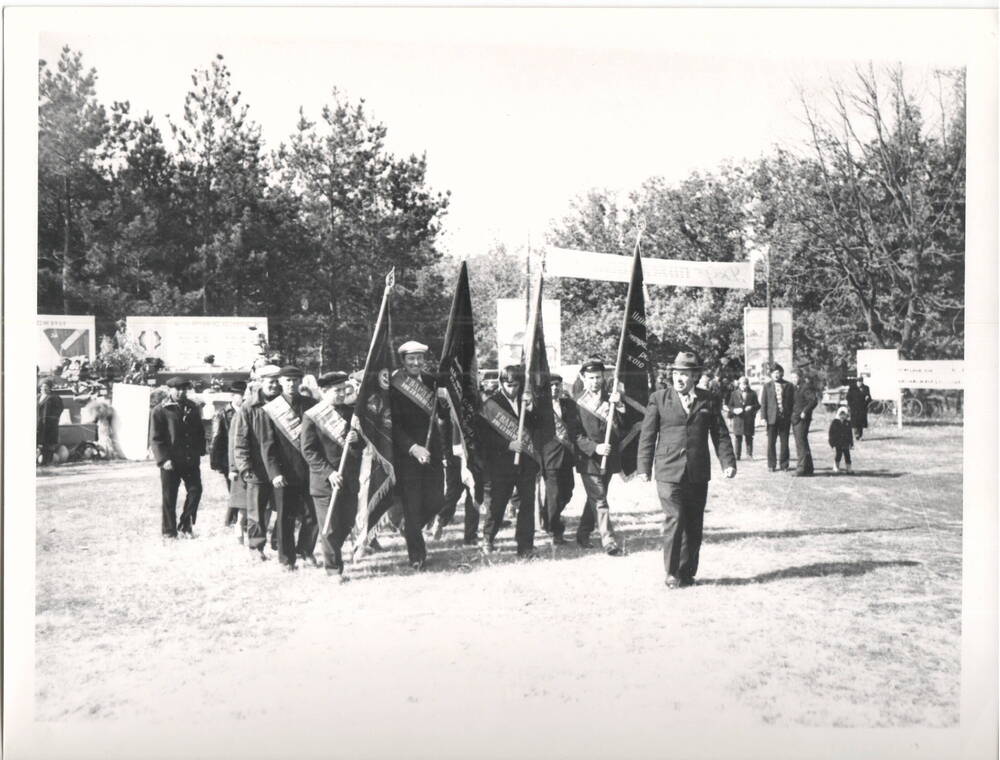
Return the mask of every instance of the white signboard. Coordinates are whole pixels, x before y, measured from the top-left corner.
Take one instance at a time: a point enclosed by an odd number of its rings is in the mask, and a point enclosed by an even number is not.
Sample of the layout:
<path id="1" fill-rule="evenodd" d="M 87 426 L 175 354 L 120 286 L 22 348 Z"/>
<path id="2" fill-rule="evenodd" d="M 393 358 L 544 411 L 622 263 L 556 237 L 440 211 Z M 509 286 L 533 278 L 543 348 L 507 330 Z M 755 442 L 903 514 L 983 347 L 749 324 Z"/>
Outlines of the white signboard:
<path id="1" fill-rule="evenodd" d="M 498 368 L 521 362 L 526 328 L 526 304 L 524 299 L 497 299 L 497 314 L 496 327 L 498 347 Z M 548 363 L 550 367 L 561 366 L 561 316 L 560 301 L 556 299 L 542 299 L 542 317 Z"/>
<path id="2" fill-rule="evenodd" d="M 151 389 L 147 386 L 115 383 L 112 388 L 112 396 L 111 401 L 114 412 L 112 419 L 112 430 L 119 449 L 126 459 L 138 461 L 148 459 L 150 414 L 150 401 Z"/>
<path id="3" fill-rule="evenodd" d="M 645 284 L 673 286 L 753 289 L 755 284 L 752 262 L 710 262 L 648 258 L 642 257 L 642 265 Z M 548 247 L 545 252 L 545 271 L 547 276 L 568 277 L 607 281 L 627 282 L 631 280 L 633 256 L 627 256 Z"/>
<path id="4" fill-rule="evenodd" d="M 85 357 L 92 363 L 96 357 L 95 316 L 62 315 L 38 315 L 36 323 L 39 331 L 38 337 L 39 345 L 37 364 L 41 372 L 50 372 L 60 364 L 63 358 Z"/>
<path id="5" fill-rule="evenodd" d="M 767 308 L 745 307 L 744 313 L 745 371 L 751 385 L 755 386 L 763 384 L 769 376 L 768 360 Z M 793 340 L 792 333 L 793 321 L 792 310 L 788 308 L 772 308 L 772 351 L 775 362 L 782 365 L 787 374 L 793 370 Z"/>
<path id="6" fill-rule="evenodd" d="M 898 387 L 907 388 L 963 389 L 964 385 L 964 360 L 916 361 L 909 361 L 901 360 L 897 362 L 896 373 Z"/>
<path id="7" fill-rule="evenodd" d="M 872 399 L 898 401 L 899 389 L 897 374 L 899 361 L 897 349 L 862 349 L 857 351 L 856 367 L 858 376 L 864 376 L 867 384 L 870 388 Z"/>
<path id="8" fill-rule="evenodd" d="M 267 338 L 268 328 L 267 317 L 143 317 L 126 317 L 126 332 L 150 356 L 158 357 L 163 360 L 168 370 L 180 370 L 204 366 L 206 356 L 214 354 L 214 368 L 219 369 L 248 369 L 259 353 L 258 340 L 261 335 Z"/>

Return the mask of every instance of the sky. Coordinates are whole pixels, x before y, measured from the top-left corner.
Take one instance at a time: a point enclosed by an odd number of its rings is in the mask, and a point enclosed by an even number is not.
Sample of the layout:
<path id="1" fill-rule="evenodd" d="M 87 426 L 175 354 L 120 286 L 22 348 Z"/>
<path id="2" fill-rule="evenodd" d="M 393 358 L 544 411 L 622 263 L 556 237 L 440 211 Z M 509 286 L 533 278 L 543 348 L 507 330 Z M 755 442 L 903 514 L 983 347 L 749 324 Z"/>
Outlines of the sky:
<path id="1" fill-rule="evenodd" d="M 724 161 L 756 158 L 776 144 L 801 148 L 806 137 L 797 88 L 817 96 L 833 80 L 844 79 L 866 52 L 884 55 L 885 46 L 810 44 L 809 34 L 789 36 L 763 16 L 714 16 L 676 10 L 307 9 L 274 15 L 246 9 L 192 10 L 118 9 L 65 19 L 41 33 L 39 57 L 54 62 L 64 44 L 80 51 L 97 72 L 100 101 L 129 100 L 135 113 L 151 112 L 167 135 L 167 113 L 179 121 L 192 72 L 222 54 L 270 149 L 293 133 L 300 108 L 315 118 L 334 86 L 351 101 L 364 98 L 371 115 L 388 126 L 387 147 L 398 155 L 427 152 L 429 185 L 452 196 L 440 241 L 442 249 L 462 257 L 486 252 L 497 241 L 513 248 L 542 244 L 546 230 L 569 210 L 572 199 L 596 187 L 625 194 L 655 175 L 675 183 L 694 171 L 712 171 Z M 806 18 L 802 29 L 817 31 L 816 16 Z M 913 69 L 922 77 L 928 70 L 922 63 Z"/>

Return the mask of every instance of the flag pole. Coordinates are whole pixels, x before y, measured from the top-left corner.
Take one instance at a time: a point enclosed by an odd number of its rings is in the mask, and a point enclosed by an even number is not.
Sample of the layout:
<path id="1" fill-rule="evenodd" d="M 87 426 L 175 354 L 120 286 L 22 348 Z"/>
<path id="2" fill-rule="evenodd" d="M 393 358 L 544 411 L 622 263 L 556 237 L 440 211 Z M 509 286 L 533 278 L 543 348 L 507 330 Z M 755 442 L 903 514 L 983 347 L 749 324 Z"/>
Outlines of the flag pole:
<path id="1" fill-rule="evenodd" d="M 613 393 L 618 391 L 619 378 L 622 364 L 629 316 L 628 312 L 633 293 L 634 277 L 630 277 L 619 344 L 613 378 Z M 606 429 L 604 442 L 605 446 L 610 444 L 615 409 L 615 405 L 610 403 L 610 398 L 606 424 Z M 633 256 L 633 275 L 635 268 L 634 261 L 639 255 L 639 247 L 645 227 L 640 226 L 635 244 Z M 602 475 L 606 472 L 608 454 L 602 456 L 600 468 Z"/>
<path id="2" fill-rule="evenodd" d="M 395 266 L 385 278 L 385 286 L 378 316 L 372 336 L 364 367 L 363 378 L 367 375 L 375 346 L 375 342 L 379 332 L 388 307 L 388 299 L 395 282 Z M 335 502 L 339 492 L 339 487 L 334 486 L 332 492 L 321 535 L 326 535 L 329 531 Z M 342 447 L 338 472 L 342 477 L 346 465 L 348 443 Z M 352 419 L 352 429 L 357 429 L 357 414 Z"/>
<path id="3" fill-rule="evenodd" d="M 540 272 L 535 302 L 535 306 L 530 321 L 530 328 L 524 335 L 530 340 L 525 360 L 525 370 L 523 379 L 517 441 L 521 442 L 524 429 L 526 413 L 526 403 L 525 398 L 528 386 L 530 368 L 532 361 L 537 325 L 538 313 L 541 307 L 542 277 Z M 514 465 L 519 467 L 521 454 L 517 452 L 514 459 Z"/>
<path id="4" fill-rule="evenodd" d="M 437 394 L 439 383 L 439 377 L 442 371 L 439 363 L 438 371 L 434 373 L 434 394 L 432 402 L 432 408 L 425 443 L 425 448 L 429 449 L 435 422 L 435 418 L 438 403 Z M 450 345 L 450 341 L 454 330 L 454 322 L 456 317 L 459 282 L 456 283 L 451 308 L 442 350 Z M 461 269 L 462 265 L 460 263 L 459 276 L 459 281 L 461 280 Z"/>

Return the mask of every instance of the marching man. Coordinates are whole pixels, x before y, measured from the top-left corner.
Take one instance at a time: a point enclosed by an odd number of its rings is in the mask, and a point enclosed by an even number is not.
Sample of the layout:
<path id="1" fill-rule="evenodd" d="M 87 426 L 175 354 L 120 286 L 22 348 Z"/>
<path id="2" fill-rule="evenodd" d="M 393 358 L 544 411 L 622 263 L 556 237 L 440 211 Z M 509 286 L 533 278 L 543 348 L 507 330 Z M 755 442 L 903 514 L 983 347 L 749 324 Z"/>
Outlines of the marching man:
<path id="1" fill-rule="evenodd" d="M 404 529 L 409 561 L 414 570 L 423 570 L 426 560 L 426 548 L 422 531 L 423 526 L 444 508 L 443 450 L 439 427 L 436 423 L 431 427 L 431 419 L 441 415 L 442 407 L 437 398 L 447 392 L 440 388 L 436 397 L 434 378 L 425 371 L 427 346 L 415 341 L 408 341 L 398 348 L 404 367 L 395 372 L 390 381 L 390 397 L 398 496 L 402 504 L 404 516 Z"/>
<path id="2" fill-rule="evenodd" d="M 334 487 L 337 491 L 328 530 L 320 534 L 324 558 L 324 566 L 330 575 L 343 573 L 342 547 L 354 524 L 358 508 L 358 496 L 361 455 L 364 445 L 357 432 L 350 428 L 354 409 L 345 403 L 348 375 L 342 372 L 328 372 L 317 378 L 323 399 L 304 413 L 300 438 L 302 451 L 310 470 L 309 487 L 318 521 L 325 523 Z M 340 465 L 345 446 L 347 450 L 345 465 L 341 474 Z"/>

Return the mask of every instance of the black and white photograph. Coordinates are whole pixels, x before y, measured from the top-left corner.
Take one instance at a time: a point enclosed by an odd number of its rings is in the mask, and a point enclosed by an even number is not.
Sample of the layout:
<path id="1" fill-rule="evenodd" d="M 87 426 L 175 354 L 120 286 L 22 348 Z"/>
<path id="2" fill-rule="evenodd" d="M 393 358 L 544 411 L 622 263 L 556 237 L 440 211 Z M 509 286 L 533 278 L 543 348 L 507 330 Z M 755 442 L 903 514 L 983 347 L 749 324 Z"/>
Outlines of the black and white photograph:
<path id="1" fill-rule="evenodd" d="M 988 758 L 997 756 L 998 105 L 997 8 L 359 7 L 7 7 L 4 12 L 4 755 L 21 758 L 830 758 Z M 35 393 L 35 447 L 25 440 Z"/>

